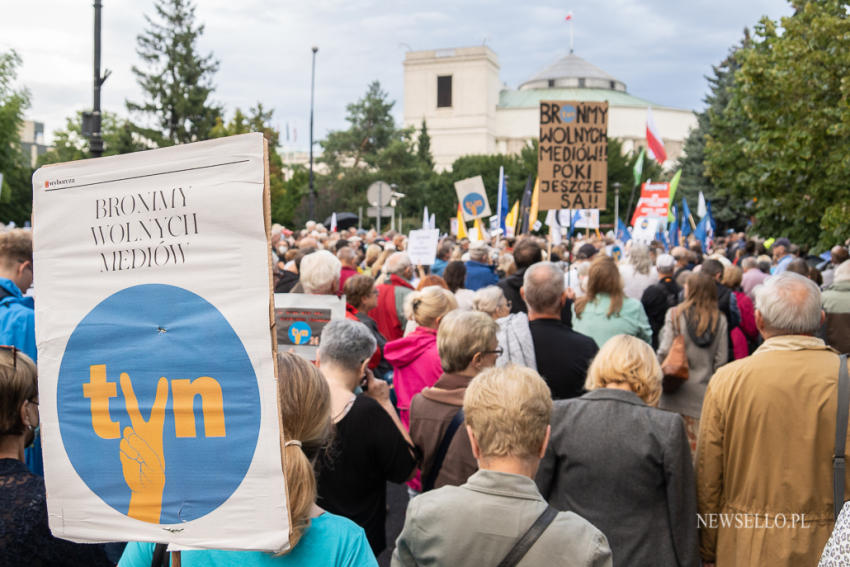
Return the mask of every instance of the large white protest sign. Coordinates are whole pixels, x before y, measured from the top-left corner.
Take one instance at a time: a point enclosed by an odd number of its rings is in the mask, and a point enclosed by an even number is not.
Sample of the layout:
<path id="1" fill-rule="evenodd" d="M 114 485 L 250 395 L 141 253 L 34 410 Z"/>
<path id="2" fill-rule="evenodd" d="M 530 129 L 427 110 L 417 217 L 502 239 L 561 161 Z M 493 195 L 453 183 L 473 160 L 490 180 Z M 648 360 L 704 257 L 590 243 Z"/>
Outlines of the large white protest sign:
<path id="1" fill-rule="evenodd" d="M 345 319 L 345 298 L 332 295 L 319 295 L 286 293 L 274 295 L 275 313 L 278 349 L 287 352 L 293 352 L 311 361 L 315 361 L 323 328 L 331 321 Z"/>
<path id="2" fill-rule="evenodd" d="M 599 228 L 599 209 L 581 209 L 575 210 L 575 209 L 571 211 L 575 218 L 575 228 L 595 229 Z"/>
<path id="3" fill-rule="evenodd" d="M 645 217 L 637 218 L 631 234 L 632 240 L 649 244 L 655 239 L 659 229 L 659 221 L 657 218 Z"/>
<path id="4" fill-rule="evenodd" d="M 407 252 L 411 262 L 414 265 L 430 266 L 435 262 L 439 235 L 439 229 L 413 230 L 409 233 Z"/>
<path id="5" fill-rule="evenodd" d="M 478 218 L 490 216 L 492 214 L 486 192 L 482 176 L 473 177 L 461 180 L 454 183 L 463 216 L 464 221 L 468 222 Z"/>
<path id="6" fill-rule="evenodd" d="M 289 527 L 281 459 L 271 314 L 267 152 L 262 134 L 248 134 L 213 141 L 45 167 L 34 174 L 34 247 L 39 384 L 49 522 L 54 535 L 78 541 L 134 541 L 169 542 L 179 546 L 271 550 L 287 547 Z"/>

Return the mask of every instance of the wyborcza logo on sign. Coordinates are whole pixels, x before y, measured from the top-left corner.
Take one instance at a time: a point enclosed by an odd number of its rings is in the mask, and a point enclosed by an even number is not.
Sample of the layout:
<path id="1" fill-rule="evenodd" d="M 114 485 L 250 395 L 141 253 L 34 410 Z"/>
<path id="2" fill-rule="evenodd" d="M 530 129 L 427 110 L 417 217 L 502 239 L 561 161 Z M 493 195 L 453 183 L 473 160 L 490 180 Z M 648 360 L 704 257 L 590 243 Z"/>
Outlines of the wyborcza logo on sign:
<path id="1" fill-rule="evenodd" d="M 133 518 L 150 523 L 174 524 L 197 519 L 216 509 L 232 495 L 248 471 L 255 450 L 260 426 L 260 402 L 256 376 L 242 342 L 222 314 L 206 300 L 184 288 L 154 284 L 129 287 L 106 298 L 82 319 L 70 337 L 60 367 L 56 394 L 61 438 L 74 469 L 93 492 L 114 509 Z"/>
<path id="2" fill-rule="evenodd" d="M 73 178 L 68 178 L 68 179 L 46 180 L 44 182 L 44 188 L 50 188 L 62 186 L 71 185 L 77 181 Z"/>
<path id="3" fill-rule="evenodd" d="M 465 196 L 463 200 L 463 206 L 468 214 L 475 216 L 482 214 L 485 209 L 485 199 L 480 193 L 472 192 Z"/>

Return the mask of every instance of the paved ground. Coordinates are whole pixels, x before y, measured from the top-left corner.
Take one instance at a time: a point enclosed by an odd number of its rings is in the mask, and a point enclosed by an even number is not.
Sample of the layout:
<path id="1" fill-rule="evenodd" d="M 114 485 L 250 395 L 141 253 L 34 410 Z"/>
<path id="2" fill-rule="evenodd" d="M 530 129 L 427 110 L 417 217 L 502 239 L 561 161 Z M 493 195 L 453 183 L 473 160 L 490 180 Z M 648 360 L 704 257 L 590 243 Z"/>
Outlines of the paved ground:
<path id="1" fill-rule="evenodd" d="M 395 542 L 403 526 L 408 499 L 407 488 L 405 484 L 397 484 L 387 482 L 387 501 L 388 509 L 386 523 L 386 536 L 388 547 L 378 557 L 378 564 L 382 567 L 386 567 L 390 565 L 390 559 L 394 548 Z"/>

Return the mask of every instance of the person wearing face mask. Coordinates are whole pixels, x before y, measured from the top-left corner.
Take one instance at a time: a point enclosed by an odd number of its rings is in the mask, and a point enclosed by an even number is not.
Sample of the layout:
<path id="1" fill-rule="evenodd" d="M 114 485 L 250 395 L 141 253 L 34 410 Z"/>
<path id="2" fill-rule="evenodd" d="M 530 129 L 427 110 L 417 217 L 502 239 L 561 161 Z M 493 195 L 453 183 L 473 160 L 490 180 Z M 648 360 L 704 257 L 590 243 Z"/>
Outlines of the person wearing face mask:
<path id="1" fill-rule="evenodd" d="M 101 545 L 79 544 L 53 537 L 48 526 L 45 485 L 42 478 L 29 472 L 24 462 L 24 449 L 34 441 L 39 423 L 37 376 L 35 363 L 23 351 L 11 346 L 0 346 L 0 527 L 0 565 L 21 565 L 36 566 L 61 565 L 69 567 L 111 565 Z"/>

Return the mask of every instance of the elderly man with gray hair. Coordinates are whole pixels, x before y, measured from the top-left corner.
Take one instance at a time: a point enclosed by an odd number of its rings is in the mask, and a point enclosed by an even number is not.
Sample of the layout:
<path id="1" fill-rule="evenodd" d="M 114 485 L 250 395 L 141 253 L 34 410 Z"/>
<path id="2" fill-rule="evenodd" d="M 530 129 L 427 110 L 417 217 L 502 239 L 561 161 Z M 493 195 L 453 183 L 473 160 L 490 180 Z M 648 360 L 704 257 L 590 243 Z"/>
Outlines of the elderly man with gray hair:
<path id="1" fill-rule="evenodd" d="M 337 295 L 339 284 L 341 265 L 340 261 L 330 252 L 326 250 L 320 250 L 303 257 L 300 264 L 300 275 L 299 284 L 304 293 L 318 295 Z"/>
<path id="2" fill-rule="evenodd" d="M 368 313 L 376 322 L 380 332 L 389 342 L 401 338 L 407 322 L 404 312 L 405 297 L 415 289 L 410 282 L 413 277 L 413 268 L 408 255 L 403 252 L 395 252 L 388 257 L 384 267 L 385 274 L 376 286 L 378 293 L 377 306 Z"/>
<path id="3" fill-rule="evenodd" d="M 594 340 L 573 330 L 561 320 L 561 311 L 567 300 L 563 271 L 557 264 L 550 262 L 539 262 L 529 267 L 525 273 L 520 293 L 528 307 L 528 315 L 516 313 L 499 320 L 500 330 L 497 336 L 504 351 L 497 362 L 498 367 L 511 363 L 520 364 L 536 369 L 548 384 L 554 400 L 582 396 L 588 367 L 598 349 Z"/>
<path id="4" fill-rule="evenodd" d="M 376 341 L 371 331 L 362 323 L 349 320 L 336 320 L 326 325 L 321 334 L 317 363 L 329 386 L 331 397 L 331 414 L 335 429 L 333 445 L 321 453 L 317 462 L 318 492 L 317 504 L 330 512 L 344 516 L 363 527 L 373 552 L 377 555 L 385 548 L 386 481 L 401 483 L 412 477 L 417 464 L 413 445 L 390 400 L 388 383 L 376 379 L 368 369 L 368 363 L 376 347 Z M 355 395 L 358 385 L 364 389 L 364 394 Z"/>
<path id="5" fill-rule="evenodd" d="M 756 324 L 765 341 L 751 356 L 720 367 L 709 382 L 702 409 L 696 456 L 701 557 L 707 565 L 815 565 L 833 527 L 833 452 L 836 435 L 836 416 L 839 355 L 815 335 L 823 320 L 820 291 L 814 282 L 793 272 L 786 272 L 771 277 L 756 289 Z M 850 495 L 850 485 L 844 480 L 844 495 Z"/>

